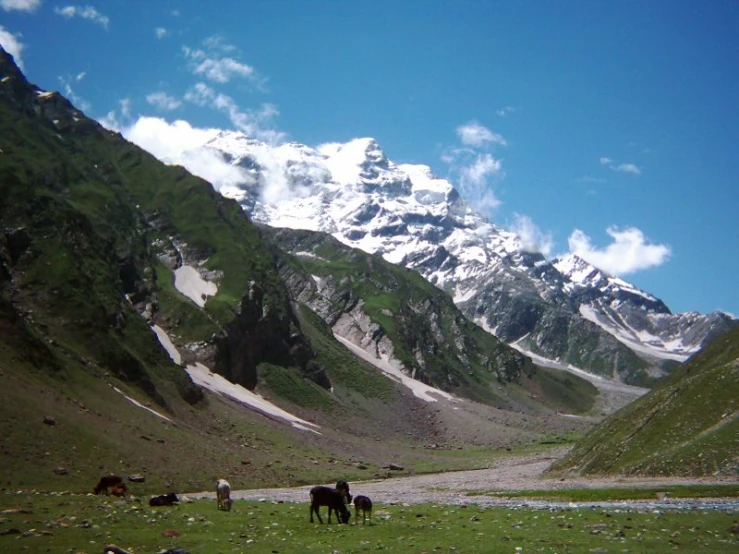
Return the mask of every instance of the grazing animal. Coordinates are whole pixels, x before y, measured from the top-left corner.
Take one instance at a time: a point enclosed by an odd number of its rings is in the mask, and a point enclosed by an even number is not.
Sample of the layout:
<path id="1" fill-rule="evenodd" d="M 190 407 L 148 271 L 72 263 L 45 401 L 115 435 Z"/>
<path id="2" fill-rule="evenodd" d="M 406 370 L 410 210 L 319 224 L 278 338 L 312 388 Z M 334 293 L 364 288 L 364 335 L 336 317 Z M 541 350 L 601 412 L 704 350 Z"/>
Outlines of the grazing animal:
<path id="1" fill-rule="evenodd" d="M 315 486 L 310 491 L 310 497 L 311 501 L 310 508 L 310 522 L 313 522 L 313 514 L 315 513 L 320 523 L 323 523 L 319 510 L 320 506 L 328 506 L 328 523 L 331 524 L 331 515 L 332 511 L 336 512 L 337 520 L 338 523 L 348 523 L 351 515 L 345 504 L 345 494 L 341 491 L 337 489 L 324 486 Z"/>
<path id="2" fill-rule="evenodd" d="M 338 481 L 336 485 L 336 490 L 340 492 L 344 498 L 344 504 L 351 504 L 352 500 L 352 496 L 349 491 L 349 484 L 345 481 Z"/>
<path id="3" fill-rule="evenodd" d="M 170 493 L 165 495 L 161 495 L 150 498 L 149 505 L 153 507 L 164 506 L 171 506 L 180 501 L 175 493 Z"/>
<path id="4" fill-rule="evenodd" d="M 125 497 L 128 495 L 128 491 L 126 486 L 125 483 L 119 483 L 121 484 L 115 486 L 111 491 L 111 494 L 118 497 Z"/>
<path id="5" fill-rule="evenodd" d="M 232 503 L 232 501 L 230 498 L 230 494 L 231 490 L 230 485 L 226 480 L 222 479 L 218 479 L 216 485 L 217 503 L 217 507 L 219 510 L 230 511 Z"/>
<path id="6" fill-rule="evenodd" d="M 116 487 L 124 484 L 121 477 L 113 475 L 109 475 L 107 476 L 103 476 L 95 487 L 94 490 L 94 494 L 98 495 L 104 492 L 106 495 L 109 494 L 108 488 L 112 487 Z"/>
<path id="7" fill-rule="evenodd" d="M 362 495 L 358 495 L 354 498 L 355 514 L 355 524 L 357 523 L 359 510 L 361 510 L 363 514 L 363 523 L 366 523 L 367 517 L 369 515 L 369 521 L 371 526 L 372 502 L 369 497 Z"/>

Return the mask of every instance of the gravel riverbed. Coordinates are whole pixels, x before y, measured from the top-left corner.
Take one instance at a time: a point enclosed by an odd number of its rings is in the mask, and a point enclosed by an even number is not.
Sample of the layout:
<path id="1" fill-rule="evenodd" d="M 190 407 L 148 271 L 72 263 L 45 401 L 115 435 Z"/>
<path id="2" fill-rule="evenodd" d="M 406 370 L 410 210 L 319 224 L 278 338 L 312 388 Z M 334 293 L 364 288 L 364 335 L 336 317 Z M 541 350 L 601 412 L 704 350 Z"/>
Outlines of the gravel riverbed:
<path id="1" fill-rule="evenodd" d="M 495 492 L 531 490 L 592 489 L 606 488 L 663 487 L 679 485 L 712 484 L 736 484 L 738 479 L 696 478 L 666 478 L 586 477 L 558 478 L 545 476 L 544 471 L 563 452 L 550 452 L 545 454 L 498 459 L 487 469 L 408 476 L 378 480 L 358 481 L 350 483 L 352 494 L 369 496 L 375 504 L 415 504 L 428 503 L 454 505 L 513 506 L 526 506 L 534 508 L 589 507 L 661 509 L 716 509 L 739 511 L 739 499 L 670 499 L 661 494 L 653 500 L 608 502 L 604 501 L 579 503 L 504 498 L 496 496 Z M 235 490 L 231 495 L 233 499 L 285 502 L 308 502 L 310 486 L 284 488 Z M 197 498 L 214 498 L 214 491 L 188 495 Z"/>

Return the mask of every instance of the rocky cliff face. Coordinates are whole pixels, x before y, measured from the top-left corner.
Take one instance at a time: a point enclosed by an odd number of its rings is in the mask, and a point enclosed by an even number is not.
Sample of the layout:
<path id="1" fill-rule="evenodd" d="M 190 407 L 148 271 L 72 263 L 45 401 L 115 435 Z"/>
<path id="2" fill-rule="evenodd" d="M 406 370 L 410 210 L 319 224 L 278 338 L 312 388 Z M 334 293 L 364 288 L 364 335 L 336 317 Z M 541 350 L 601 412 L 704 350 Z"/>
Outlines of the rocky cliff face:
<path id="1" fill-rule="evenodd" d="M 298 303 L 308 306 L 332 328 L 333 332 L 370 353 L 372 357 L 390 364 L 407 375 L 443 390 L 493 403 L 502 407 L 509 404 L 503 385 L 513 382 L 517 383 L 534 374 L 534 367 L 530 360 L 481 330 L 461 314 L 448 296 L 425 281 L 416 273 L 390 264 L 382 259 L 348 247 L 323 233 L 264 228 L 270 240 L 292 256 L 283 257 L 279 266 L 281 275 Z"/>
<path id="2" fill-rule="evenodd" d="M 393 164 L 373 139 L 357 139 L 345 144 L 332 144 L 313 149 L 301 144 L 266 145 L 237 133 L 223 133 L 204 146 L 244 171 L 244 183 L 221 187 L 221 193 L 237 200 L 254 220 L 272 226 L 327 232 L 345 244 L 382 256 L 386 260 L 417 271 L 433 284 L 450 294 L 467 317 L 498 337 L 533 354 L 634 383 L 646 383 L 672 362 L 684 360 L 712 337 L 738 323 L 726 314 L 672 314 L 661 301 L 621 280 L 609 277 L 580 259 L 545 260 L 540 254 L 528 252 L 517 235 L 500 229 L 468 206 L 449 182 L 435 177 L 427 166 Z"/>

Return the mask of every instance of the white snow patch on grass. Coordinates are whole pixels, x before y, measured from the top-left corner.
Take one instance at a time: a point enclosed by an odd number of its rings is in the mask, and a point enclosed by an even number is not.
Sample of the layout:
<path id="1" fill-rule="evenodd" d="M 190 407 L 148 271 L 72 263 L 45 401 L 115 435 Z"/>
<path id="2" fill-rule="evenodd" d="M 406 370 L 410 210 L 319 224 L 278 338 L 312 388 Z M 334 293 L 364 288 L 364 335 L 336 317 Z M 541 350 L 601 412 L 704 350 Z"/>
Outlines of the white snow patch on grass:
<path id="1" fill-rule="evenodd" d="M 193 266 L 183 265 L 175 270 L 175 288 L 181 293 L 189 298 L 199 306 L 204 307 L 207 296 L 214 296 L 217 292 L 218 288 L 216 284 L 203 279 L 199 273 Z"/>
<path id="2" fill-rule="evenodd" d="M 376 358 L 366 351 L 348 340 L 338 335 L 334 334 L 335 338 L 347 347 L 351 352 L 370 363 L 379 369 L 388 377 L 410 389 L 413 394 L 417 397 L 428 402 L 435 402 L 442 398 L 453 401 L 457 401 L 455 397 L 449 393 L 440 390 L 420 382 L 404 374 L 387 360 Z"/>
<path id="3" fill-rule="evenodd" d="M 160 343 L 167 352 L 174 363 L 181 366 L 182 361 L 182 357 L 166 332 L 160 327 L 157 324 L 151 327 L 155 333 Z"/>
<path id="4" fill-rule="evenodd" d="M 269 417 L 275 417 L 287 421 L 295 428 L 320 434 L 317 430 L 318 426 L 305 420 L 301 419 L 278 407 L 262 397 L 237 384 L 232 383 L 223 377 L 210 371 L 207 367 L 199 362 L 192 365 L 187 365 L 186 370 L 195 383 L 215 393 L 227 396 L 250 407 Z"/>
<path id="5" fill-rule="evenodd" d="M 137 406 L 146 410 L 159 417 L 163 419 L 171 422 L 172 420 L 166 416 L 142 404 L 136 400 L 130 397 L 123 392 L 119 389 L 111 385 L 114 390 L 123 396 L 132 403 Z"/>
<path id="6" fill-rule="evenodd" d="M 310 427 L 318 427 L 317 425 L 301 419 L 281 409 L 262 397 L 237 384 L 232 383 L 223 377 L 210 371 L 208 367 L 197 361 L 194 365 L 188 365 L 185 369 L 196 384 L 215 393 L 228 396 L 250 408 L 269 416 L 280 418 L 290 423 L 293 427 L 322 434 Z M 175 364 L 181 365 L 182 357 L 166 332 L 155 324 L 152 328 L 160 343 L 165 349 Z M 140 406 L 135 400 L 128 399 Z"/>

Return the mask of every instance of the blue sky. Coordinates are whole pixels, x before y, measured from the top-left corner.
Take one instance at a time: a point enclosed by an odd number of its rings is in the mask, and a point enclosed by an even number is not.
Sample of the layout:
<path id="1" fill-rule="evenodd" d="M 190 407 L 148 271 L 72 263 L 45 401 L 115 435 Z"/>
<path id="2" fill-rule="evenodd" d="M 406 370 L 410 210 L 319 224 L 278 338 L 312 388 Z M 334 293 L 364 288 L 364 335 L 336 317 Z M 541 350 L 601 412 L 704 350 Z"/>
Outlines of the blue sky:
<path id="1" fill-rule="evenodd" d="M 109 0 L 72 3 L 43 0 L 0 0 L 0 43 L 20 60 L 28 79 L 47 90 L 61 90 L 89 115 L 127 132 L 146 117 L 189 121 L 188 131 L 204 128 L 240 129 L 266 140 L 293 140 L 311 145 L 374 136 L 389 158 L 399 163 L 423 163 L 454 182 L 469 201 L 483 208 L 499 226 L 517 229 L 549 256 L 573 251 L 664 300 L 674 312 L 725 310 L 739 317 L 739 218 L 739 39 L 739 1 L 688 1 L 400 1 L 345 2 L 304 0 L 182 1 Z"/>

